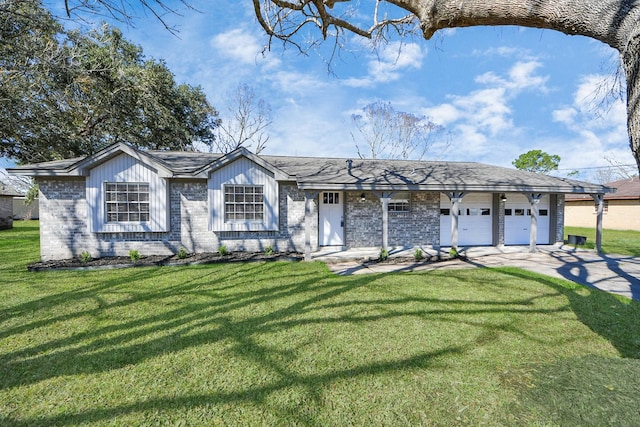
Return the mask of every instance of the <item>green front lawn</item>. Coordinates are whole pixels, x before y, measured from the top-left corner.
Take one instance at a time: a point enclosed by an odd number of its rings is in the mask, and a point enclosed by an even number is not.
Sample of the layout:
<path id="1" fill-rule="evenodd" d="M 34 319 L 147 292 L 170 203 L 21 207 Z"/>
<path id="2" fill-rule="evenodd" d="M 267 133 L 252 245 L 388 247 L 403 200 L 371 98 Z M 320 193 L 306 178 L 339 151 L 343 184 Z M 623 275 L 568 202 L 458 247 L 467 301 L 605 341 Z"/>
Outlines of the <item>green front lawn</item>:
<path id="1" fill-rule="evenodd" d="M 604 253 L 626 255 L 640 257 L 640 232 L 629 230 L 620 230 L 604 229 L 602 239 L 602 248 Z M 596 233 L 595 228 L 571 227 L 566 226 L 565 229 L 565 241 L 568 235 L 578 235 L 587 237 L 586 245 L 578 246 L 594 250 Z"/>
<path id="2" fill-rule="evenodd" d="M 299 425 L 304 426 L 369 425 L 501 425 L 566 426 L 637 425 L 640 366 L 640 304 L 568 282 L 509 268 L 337 277 L 321 263 L 261 263 L 87 271 L 26 272 L 24 265 L 37 259 L 37 223 L 17 222 L 14 230 L 0 232 L 0 426 L 151 425 Z"/>

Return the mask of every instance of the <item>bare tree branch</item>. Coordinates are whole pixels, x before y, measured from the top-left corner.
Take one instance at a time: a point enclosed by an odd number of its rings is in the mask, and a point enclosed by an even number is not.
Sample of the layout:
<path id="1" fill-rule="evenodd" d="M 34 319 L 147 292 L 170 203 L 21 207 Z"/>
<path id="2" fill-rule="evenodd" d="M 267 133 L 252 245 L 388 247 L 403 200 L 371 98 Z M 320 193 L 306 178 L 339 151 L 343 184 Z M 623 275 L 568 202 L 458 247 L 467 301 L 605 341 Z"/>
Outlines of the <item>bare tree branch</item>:
<path id="1" fill-rule="evenodd" d="M 224 119 L 218 128 L 218 134 L 215 143 L 219 152 L 228 153 L 242 146 L 252 150 L 257 154 L 264 150 L 269 139 L 266 130 L 272 121 L 270 104 L 261 99 L 257 99 L 254 90 L 246 84 L 241 84 L 235 90 L 227 94 L 227 108 L 230 114 L 229 118 L 225 123 Z"/>
<path id="2" fill-rule="evenodd" d="M 387 41 L 387 35 L 391 30 L 402 36 L 413 33 L 419 28 L 424 38 L 429 39 L 440 29 L 480 26 L 518 25 L 526 27 L 556 30 L 571 35 L 581 35 L 595 39 L 607 44 L 620 53 L 626 78 L 627 124 L 631 149 L 640 171 L 640 2 L 636 0 L 559 0 L 555 1 L 521 0 L 374 0 L 358 4 L 360 14 L 355 13 L 347 7 L 354 2 L 343 0 L 253 0 L 258 21 L 268 35 L 270 42 L 275 38 L 286 44 L 293 44 L 303 53 L 308 46 L 316 44 L 316 40 L 301 42 L 294 37 L 302 27 L 312 24 L 318 29 L 322 39 L 326 40 L 330 36 L 342 40 L 349 33 L 379 42 Z M 362 17 L 362 9 L 373 4 L 371 21 L 368 25 Z M 381 13 L 382 5 L 392 5 L 396 8 L 391 15 Z"/>
<path id="3" fill-rule="evenodd" d="M 165 18 L 172 15 L 183 16 L 178 8 L 170 6 L 165 0 L 64 0 L 65 10 L 68 18 L 76 18 L 84 21 L 84 15 L 95 15 L 103 18 L 106 17 L 135 28 L 135 21 L 139 12 L 145 13 L 149 13 L 163 25 L 163 27 L 173 35 L 177 35 L 179 31 L 175 26 L 171 26 Z M 187 0 L 179 0 L 179 4 L 190 10 L 196 10 Z"/>
<path id="4" fill-rule="evenodd" d="M 350 132 L 356 145 L 357 154 L 361 158 L 374 158 L 406 159 L 422 160 L 430 151 L 436 142 L 435 136 L 442 133 L 443 127 L 432 122 L 429 118 L 395 110 L 390 103 L 376 102 L 363 107 L 363 115 L 357 114 L 352 115 L 352 122 L 358 133 Z M 443 152 L 447 147 L 449 142 L 444 142 Z"/>

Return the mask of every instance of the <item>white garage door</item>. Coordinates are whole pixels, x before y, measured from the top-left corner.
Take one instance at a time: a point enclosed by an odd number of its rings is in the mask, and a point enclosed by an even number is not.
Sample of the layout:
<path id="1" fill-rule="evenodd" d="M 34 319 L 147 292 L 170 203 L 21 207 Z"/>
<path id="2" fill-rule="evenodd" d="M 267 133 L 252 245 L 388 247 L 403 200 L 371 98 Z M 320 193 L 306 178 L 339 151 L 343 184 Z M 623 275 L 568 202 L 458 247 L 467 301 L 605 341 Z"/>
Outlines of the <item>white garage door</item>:
<path id="1" fill-rule="evenodd" d="M 492 194 L 478 193 L 472 193 L 464 196 L 459 206 L 458 231 L 458 246 L 466 246 L 491 245 L 493 240 L 492 225 Z M 452 203 L 445 194 L 441 194 L 440 231 L 440 236 L 441 246 L 451 246 L 451 211 Z"/>
<path id="2" fill-rule="evenodd" d="M 505 206 L 505 245 L 528 245 L 530 241 L 531 211 L 531 206 L 526 196 L 521 194 L 508 194 Z M 549 218 L 550 211 L 549 206 L 549 195 L 544 195 L 539 203 L 539 214 L 537 224 L 536 242 L 539 244 L 549 244 L 549 227 L 550 223 Z"/>

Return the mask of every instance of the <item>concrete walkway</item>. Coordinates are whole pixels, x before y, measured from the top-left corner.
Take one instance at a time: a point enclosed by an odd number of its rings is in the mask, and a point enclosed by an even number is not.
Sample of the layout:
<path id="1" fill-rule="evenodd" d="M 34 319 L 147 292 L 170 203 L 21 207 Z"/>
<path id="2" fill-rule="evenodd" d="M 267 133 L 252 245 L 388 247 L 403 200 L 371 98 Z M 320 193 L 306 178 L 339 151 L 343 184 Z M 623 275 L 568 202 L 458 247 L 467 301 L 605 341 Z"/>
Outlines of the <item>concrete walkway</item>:
<path id="1" fill-rule="evenodd" d="M 460 251 L 467 259 L 448 260 L 448 249 L 439 252 L 432 249 L 421 248 L 425 256 L 435 260 L 442 259 L 447 260 L 442 262 L 411 262 L 415 249 L 397 248 L 389 251 L 389 257 L 397 259 L 382 263 L 371 262 L 379 257 L 380 248 L 364 248 L 344 250 L 336 248 L 324 248 L 320 251 L 312 254 L 312 259 L 325 262 L 333 272 L 340 275 L 410 271 L 437 270 L 459 268 L 512 266 L 558 278 L 564 279 L 640 301 L 640 258 L 616 255 L 598 255 L 595 251 L 575 249 L 571 246 L 540 246 L 537 253 L 528 253 L 528 247 L 518 246 L 500 247 L 479 247 Z"/>

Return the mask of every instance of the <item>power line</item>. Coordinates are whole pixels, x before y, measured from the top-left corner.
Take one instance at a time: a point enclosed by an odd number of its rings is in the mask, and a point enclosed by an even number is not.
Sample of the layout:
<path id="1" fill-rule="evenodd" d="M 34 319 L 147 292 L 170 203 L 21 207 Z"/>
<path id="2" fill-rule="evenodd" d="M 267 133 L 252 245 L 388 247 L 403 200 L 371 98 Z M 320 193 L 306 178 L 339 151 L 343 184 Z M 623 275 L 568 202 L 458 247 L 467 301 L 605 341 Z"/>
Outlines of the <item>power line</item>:
<path id="1" fill-rule="evenodd" d="M 619 165 L 597 166 L 590 167 L 574 168 L 562 168 L 556 169 L 559 171 L 587 170 L 598 169 L 609 169 L 613 168 L 630 167 L 635 167 L 638 165 L 632 164 L 628 164 L 624 165 Z"/>

